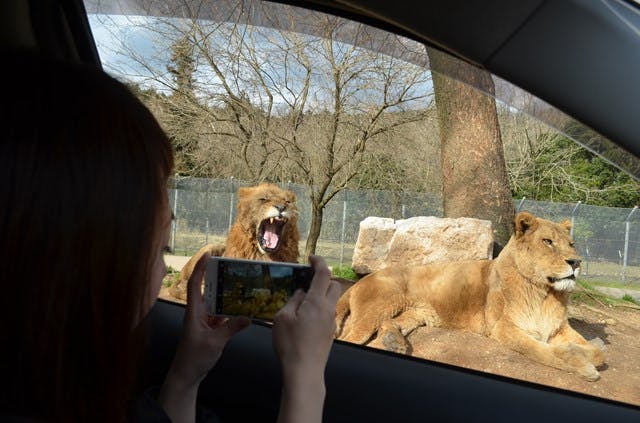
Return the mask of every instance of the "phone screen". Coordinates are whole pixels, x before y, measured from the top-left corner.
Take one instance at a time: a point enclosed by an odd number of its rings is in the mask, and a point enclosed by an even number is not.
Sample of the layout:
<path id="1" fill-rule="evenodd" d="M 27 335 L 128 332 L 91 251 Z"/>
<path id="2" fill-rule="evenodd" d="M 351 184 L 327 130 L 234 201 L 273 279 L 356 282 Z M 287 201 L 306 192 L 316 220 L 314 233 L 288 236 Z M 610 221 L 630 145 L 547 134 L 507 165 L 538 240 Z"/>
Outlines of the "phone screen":
<path id="1" fill-rule="evenodd" d="M 212 257 L 208 263 L 205 287 L 205 300 L 210 314 L 221 315 L 241 315 L 261 320 L 272 321 L 276 312 L 283 306 L 297 289 L 307 290 L 314 274 L 312 266 L 290 263 L 254 261 L 248 260 Z"/>

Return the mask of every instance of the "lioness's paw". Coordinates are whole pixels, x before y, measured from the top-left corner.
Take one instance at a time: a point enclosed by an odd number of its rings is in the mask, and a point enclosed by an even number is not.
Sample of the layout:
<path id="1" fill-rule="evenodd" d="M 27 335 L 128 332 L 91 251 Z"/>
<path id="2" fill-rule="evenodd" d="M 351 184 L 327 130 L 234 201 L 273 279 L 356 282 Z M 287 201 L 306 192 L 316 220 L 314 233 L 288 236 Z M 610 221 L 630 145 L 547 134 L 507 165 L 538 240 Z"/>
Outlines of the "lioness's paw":
<path id="1" fill-rule="evenodd" d="M 602 365 L 605 361 L 604 344 L 600 338 L 595 338 L 595 340 L 589 341 L 589 345 L 583 345 L 571 344 L 573 349 L 576 351 L 579 351 L 579 354 L 586 358 L 587 361 L 597 367 Z"/>
<path id="2" fill-rule="evenodd" d="M 399 337 L 403 339 L 399 339 L 398 335 L 391 332 L 386 332 L 382 337 L 382 342 L 385 348 L 390 351 L 405 354 L 407 353 L 408 347 L 405 338 L 401 336 Z"/>
<path id="3" fill-rule="evenodd" d="M 605 354 L 603 350 L 594 348 L 595 349 L 590 350 L 589 353 L 589 360 L 593 365 L 597 367 L 603 365 L 605 362 Z"/>
<path id="4" fill-rule="evenodd" d="M 606 347 L 604 342 L 601 338 L 597 337 L 588 341 L 593 347 L 597 348 L 602 351 L 606 351 Z"/>
<path id="5" fill-rule="evenodd" d="M 593 365 L 590 364 L 585 366 L 578 371 L 579 375 L 583 377 L 587 380 L 592 382 L 596 381 L 600 379 L 600 375 L 599 373 Z"/>

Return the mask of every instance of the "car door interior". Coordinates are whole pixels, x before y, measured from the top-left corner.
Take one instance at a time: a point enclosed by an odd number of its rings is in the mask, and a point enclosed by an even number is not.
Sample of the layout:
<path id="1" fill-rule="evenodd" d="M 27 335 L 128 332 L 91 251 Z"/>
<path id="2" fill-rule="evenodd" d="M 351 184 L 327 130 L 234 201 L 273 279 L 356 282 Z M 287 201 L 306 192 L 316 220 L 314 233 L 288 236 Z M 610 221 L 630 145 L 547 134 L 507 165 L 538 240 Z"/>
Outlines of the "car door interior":
<path id="1" fill-rule="evenodd" d="M 326 422 L 453 421 L 604 421 L 612 418 L 616 422 L 637 421 L 640 410 L 631 406 L 562 390 L 391 353 L 336 341 L 332 349 L 326 372 L 327 393 L 324 418 Z M 272 348 L 270 327 L 255 324 L 234 337 L 227 345 L 220 361 L 209 374 L 200 389 L 199 402 L 217 413 L 223 421 L 276 421 L 280 390 L 279 365 Z M 149 323 L 152 329 L 147 365 L 147 375 L 150 383 L 160 383 L 169 365 L 180 335 L 180 329 L 184 307 L 160 299 L 149 315 Z"/>
<path id="2" fill-rule="evenodd" d="M 331 352 L 326 372 L 327 393 L 324 420 L 329 422 L 496 421 L 640 421 L 640 407 L 544 386 L 336 341 Z M 268 325 L 254 324 L 229 342 L 220 360 L 199 389 L 199 402 L 217 413 L 223 421 L 275 421 L 280 398 L 280 367 L 272 348 L 271 329 Z M 2 43 L 35 47 L 60 57 L 101 66 L 81 0 L 48 0 L 36 1 L 4 0 L 2 4 Z M 510 16 L 510 24 L 487 31 L 488 44 L 471 44 L 469 33 L 447 30 L 447 24 L 433 16 L 433 44 L 473 63 L 492 65 L 503 74 L 516 80 L 530 74 L 529 64 L 508 62 L 519 55 L 514 49 L 529 49 L 533 35 L 525 33 L 514 39 L 509 33 L 525 26 L 529 29 L 539 23 L 535 19 L 552 19 L 543 14 L 551 7 L 560 7 L 575 3 L 567 0 L 555 5 L 542 1 L 519 2 L 489 1 L 485 13 L 499 13 Z M 144 374 L 147 384 L 160 384 L 172 358 L 180 336 L 184 306 L 159 299 L 147 318 L 151 330 Z M 415 21 L 408 14 L 406 22 L 382 19 L 385 2 L 371 2 L 367 11 L 366 2 L 319 2 L 292 2 L 375 24 L 410 35 L 415 33 Z M 450 2 L 450 9 L 470 18 L 478 8 L 465 1 Z M 552 100 L 557 96 L 532 82 L 522 86 L 536 89 Z M 623 127 L 618 138 L 630 144 L 628 133 L 635 128 Z M 447 7 L 444 1 L 434 2 L 433 10 L 443 12 Z M 481 20 L 467 28 L 471 33 L 482 31 Z M 580 99 L 579 95 L 565 104 L 570 111 Z M 588 19 L 591 6 L 582 7 L 582 16 Z M 585 116 L 594 121 L 592 109 Z M 639 125 L 637 120 L 622 125 Z M 530 15 L 539 12 L 534 20 Z M 630 151 L 638 152 L 636 145 Z"/>

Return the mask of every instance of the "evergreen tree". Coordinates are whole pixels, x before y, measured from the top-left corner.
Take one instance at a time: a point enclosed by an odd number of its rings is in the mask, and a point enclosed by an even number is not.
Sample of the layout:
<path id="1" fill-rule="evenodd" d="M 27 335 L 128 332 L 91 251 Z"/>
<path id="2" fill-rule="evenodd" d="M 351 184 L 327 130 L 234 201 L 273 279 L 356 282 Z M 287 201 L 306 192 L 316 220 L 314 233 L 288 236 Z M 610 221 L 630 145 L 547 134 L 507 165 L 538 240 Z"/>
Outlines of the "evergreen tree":
<path id="1" fill-rule="evenodd" d="M 165 124 L 175 150 L 177 172 L 183 175 L 193 176 L 196 172 L 196 158 L 198 143 L 197 131 L 193 130 L 197 124 L 197 111 L 198 105 L 195 93 L 195 82 L 194 75 L 196 68 L 196 61 L 194 57 L 194 43 L 191 32 L 185 34 L 171 46 L 171 62 L 166 69 L 172 75 L 173 91 L 167 99 L 167 118 Z"/>

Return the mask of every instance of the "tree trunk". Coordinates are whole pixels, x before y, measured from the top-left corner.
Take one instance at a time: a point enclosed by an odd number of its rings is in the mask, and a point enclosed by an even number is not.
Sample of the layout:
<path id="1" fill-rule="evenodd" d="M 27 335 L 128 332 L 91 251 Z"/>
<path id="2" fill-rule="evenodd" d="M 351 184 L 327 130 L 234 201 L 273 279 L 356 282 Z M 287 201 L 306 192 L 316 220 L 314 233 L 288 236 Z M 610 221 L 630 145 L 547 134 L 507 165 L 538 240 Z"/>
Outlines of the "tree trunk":
<path id="1" fill-rule="evenodd" d="M 314 204 L 312 208 L 310 227 L 305 247 L 304 262 L 306 263 L 310 254 L 315 254 L 317 242 L 319 238 L 321 230 L 323 217 L 323 207 L 318 207 Z"/>
<path id="2" fill-rule="evenodd" d="M 493 82 L 489 74 L 438 52 L 429 51 L 436 105 L 440 130 L 443 191 L 443 205 L 445 217 L 470 217 L 492 221 L 494 231 L 494 257 L 509 239 L 515 212 L 511 193 L 509 187 L 496 108 L 495 99 L 478 91 L 474 86 L 493 94 L 495 90 Z"/>

